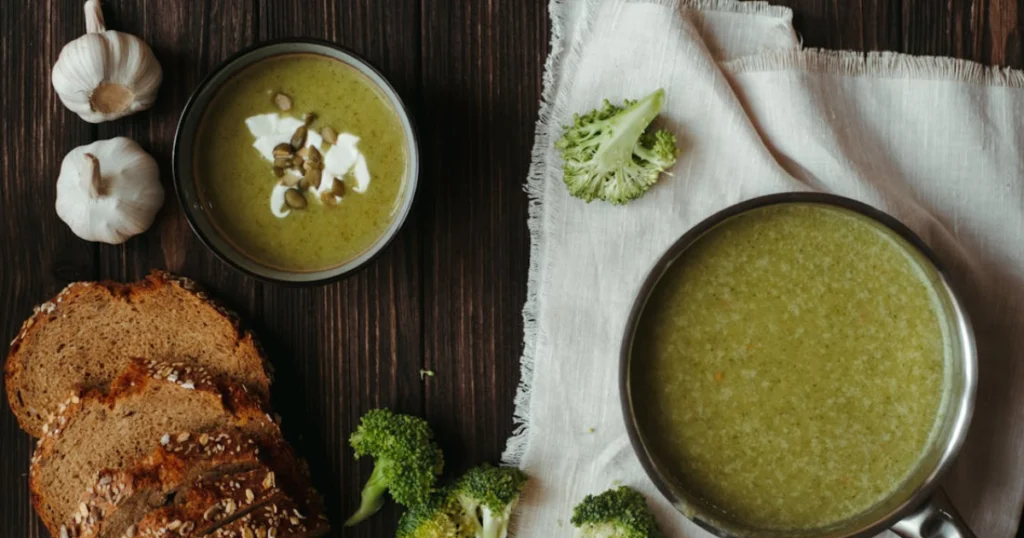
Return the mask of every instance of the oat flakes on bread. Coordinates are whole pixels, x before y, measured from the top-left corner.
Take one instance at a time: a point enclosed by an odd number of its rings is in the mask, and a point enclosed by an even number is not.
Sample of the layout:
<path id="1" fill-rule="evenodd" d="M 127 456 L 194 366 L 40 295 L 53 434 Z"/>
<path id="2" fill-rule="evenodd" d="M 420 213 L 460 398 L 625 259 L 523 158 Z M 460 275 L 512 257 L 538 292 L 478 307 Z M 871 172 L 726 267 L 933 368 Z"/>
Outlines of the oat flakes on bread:
<path id="1" fill-rule="evenodd" d="M 221 476 L 235 474 L 263 467 L 265 455 L 274 451 L 261 451 L 256 442 L 235 431 L 214 433 L 168 432 L 161 437 L 159 447 L 127 469 L 105 469 L 100 472 L 96 481 L 86 492 L 82 499 L 86 506 L 86 511 L 76 511 L 67 525 L 69 538 L 120 538 L 130 526 L 137 523 L 148 513 L 173 501 L 176 495 L 199 481 L 208 481 Z M 284 441 L 279 439 L 272 442 L 283 445 Z M 279 465 L 291 465 L 287 461 Z"/>
<path id="2" fill-rule="evenodd" d="M 181 493 L 171 505 L 148 512 L 125 532 L 113 538 L 119 538 L 128 535 L 138 538 L 188 538 L 204 536 L 225 524 L 247 514 L 252 510 L 268 502 L 277 502 L 287 496 L 277 487 L 274 471 L 262 466 L 251 470 L 236 474 L 201 480 Z"/>
<path id="3" fill-rule="evenodd" d="M 41 437 L 43 424 L 72 391 L 79 389 L 106 391 L 110 382 L 128 365 L 131 358 L 184 362 L 207 369 L 218 379 L 232 380 L 247 387 L 265 403 L 269 394 L 270 372 L 262 350 L 252 333 L 240 327 L 238 318 L 213 301 L 190 280 L 156 270 L 140 282 L 125 284 L 110 282 L 80 282 L 71 284 L 55 297 L 37 308 L 12 342 L 4 368 L 8 401 L 22 428 L 34 437 Z"/>
<path id="4" fill-rule="evenodd" d="M 94 484 L 103 469 L 119 470 L 129 467 L 153 451 L 167 432 L 192 432 L 198 434 L 215 431 L 237 431 L 263 444 L 280 438 L 280 430 L 255 398 L 243 387 L 227 381 L 219 381 L 204 370 L 188 364 L 132 360 L 126 370 L 114 380 L 108 393 L 93 391 L 71 397 L 44 427 L 46 433 L 39 441 L 31 461 L 29 482 L 33 504 L 44 523 L 54 536 L 59 536 L 60 529 L 77 511 L 88 514 L 88 507 L 80 500 L 88 488 Z"/>

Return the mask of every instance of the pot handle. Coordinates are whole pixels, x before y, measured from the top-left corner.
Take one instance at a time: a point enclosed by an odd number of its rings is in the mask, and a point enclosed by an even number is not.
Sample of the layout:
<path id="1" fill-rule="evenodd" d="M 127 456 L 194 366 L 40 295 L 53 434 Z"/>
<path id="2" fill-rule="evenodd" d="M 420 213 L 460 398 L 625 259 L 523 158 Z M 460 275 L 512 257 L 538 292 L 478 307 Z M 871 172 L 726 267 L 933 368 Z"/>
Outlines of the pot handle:
<path id="1" fill-rule="evenodd" d="M 940 488 L 923 504 L 894 525 L 891 530 L 903 538 L 977 538 L 970 529 L 953 506 L 944 491 Z"/>

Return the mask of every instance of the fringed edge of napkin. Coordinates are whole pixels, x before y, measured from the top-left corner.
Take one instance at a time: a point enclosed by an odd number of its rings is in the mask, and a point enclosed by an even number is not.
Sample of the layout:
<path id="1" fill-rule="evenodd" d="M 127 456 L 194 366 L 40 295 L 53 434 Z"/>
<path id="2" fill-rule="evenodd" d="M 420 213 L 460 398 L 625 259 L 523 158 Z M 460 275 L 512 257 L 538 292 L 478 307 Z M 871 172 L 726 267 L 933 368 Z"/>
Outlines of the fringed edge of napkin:
<path id="1" fill-rule="evenodd" d="M 530 431 L 530 412 L 536 348 L 539 330 L 537 319 L 539 289 L 541 282 L 541 257 L 545 243 L 542 229 L 544 212 L 543 199 L 544 182 L 547 170 L 546 159 L 553 146 L 556 126 L 551 125 L 551 120 L 562 105 L 557 102 L 556 95 L 562 79 L 576 71 L 582 40 L 577 39 L 569 50 L 564 50 L 566 27 L 567 13 L 573 0 L 551 0 L 549 7 L 551 34 L 551 48 L 544 67 L 543 85 L 533 148 L 525 189 L 528 196 L 528 217 L 527 221 L 531 244 L 527 286 L 527 297 L 523 308 L 524 344 L 520 364 L 520 378 L 514 402 L 513 432 L 502 455 L 502 463 L 519 468 L 528 447 Z M 581 6 L 579 35 L 586 35 L 590 22 L 588 15 L 599 2 L 595 0 L 588 0 Z"/>
<path id="2" fill-rule="evenodd" d="M 772 71 L 796 69 L 812 72 L 834 74 L 845 76 L 868 76 L 876 78 L 904 78 L 961 82 L 980 85 L 1024 88 L 1024 71 L 998 66 L 987 66 L 973 61 L 946 57 L 918 56 L 893 52 L 874 52 L 840 51 L 820 49 L 802 49 L 798 50 L 782 50 L 733 59 L 721 63 L 722 68 L 729 74 L 739 74 L 747 72 Z"/>

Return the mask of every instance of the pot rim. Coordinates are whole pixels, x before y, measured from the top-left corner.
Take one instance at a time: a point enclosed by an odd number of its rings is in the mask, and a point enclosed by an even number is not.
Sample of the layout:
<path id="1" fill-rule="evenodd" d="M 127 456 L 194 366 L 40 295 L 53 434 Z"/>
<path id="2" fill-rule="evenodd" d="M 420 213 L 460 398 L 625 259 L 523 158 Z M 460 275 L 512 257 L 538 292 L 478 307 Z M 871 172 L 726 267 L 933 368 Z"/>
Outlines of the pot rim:
<path id="1" fill-rule="evenodd" d="M 630 370 L 632 346 L 637 324 L 648 300 L 668 267 L 707 231 L 730 218 L 752 210 L 778 204 L 820 204 L 849 210 L 869 218 L 896 233 L 932 265 L 951 307 L 952 324 L 956 329 L 953 339 L 958 339 L 962 350 L 957 360 L 963 365 L 963 393 L 958 402 L 952 402 L 946 412 L 955 414 L 948 438 L 941 450 L 941 455 L 917 488 L 883 516 L 868 524 L 849 528 L 839 527 L 799 531 L 801 536 L 817 536 L 822 532 L 831 538 L 868 538 L 888 528 L 925 502 L 938 485 L 938 481 L 949 469 L 963 445 L 974 410 L 977 379 L 977 353 L 973 330 L 962 300 L 952 287 L 949 273 L 930 248 L 908 227 L 892 216 L 865 203 L 838 195 L 816 192 L 787 192 L 756 197 L 727 207 L 706 218 L 688 230 L 665 251 L 647 274 L 631 307 L 620 348 L 619 381 L 620 402 L 630 442 L 645 472 L 665 498 L 681 513 L 700 527 L 721 538 L 744 538 L 761 534 L 750 534 L 750 528 L 723 519 L 704 507 L 677 496 L 665 475 L 660 470 L 643 442 L 630 396 Z M 764 536 L 792 536 L 796 531 L 765 529 Z"/>
<path id="2" fill-rule="evenodd" d="M 364 269 L 384 251 L 400 233 L 413 209 L 419 188 L 421 168 L 419 149 L 419 136 L 412 112 L 388 78 L 373 64 L 347 47 L 325 40 L 313 38 L 291 37 L 258 42 L 241 50 L 221 62 L 201 80 L 189 96 L 177 123 L 171 155 L 172 181 L 177 199 L 192 231 L 217 258 L 240 272 L 264 282 L 299 287 L 317 286 L 339 281 Z M 187 178 L 194 180 L 191 173 L 187 174 L 181 168 L 192 163 L 178 163 L 184 144 L 194 141 L 195 129 L 188 141 L 184 141 L 186 125 L 192 114 L 201 114 L 206 111 L 197 107 L 198 102 L 209 90 L 215 94 L 224 81 L 215 85 L 214 81 L 231 68 L 238 72 L 260 60 L 234 68 L 235 64 L 265 49 L 287 45 L 309 45 L 311 50 L 299 51 L 283 51 L 279 54 L 317 54 L 316 47 L 331 49 L 351 60 L 333 59 L 347 63 L 357 70 L 366 69 L 378 79 L 370 81 L 386 93 L 388 100 L 403 123 L 403 130 L 407 129 L 408 147 L 410 163 L 401 207 L 394 220 L 377 240 L 362 254 L 338 266 L 323 270 L 306 272 L 274 269 L 248 256 L 235 247 L 238 257 L 248 260 L 254 266 L 290 275 L 299 275 L 317 273 L 333 273 L 320 278 L 306 280 L 281 278 L 253 270 L 222 250 L 200 226 L 181 183 Z"/>

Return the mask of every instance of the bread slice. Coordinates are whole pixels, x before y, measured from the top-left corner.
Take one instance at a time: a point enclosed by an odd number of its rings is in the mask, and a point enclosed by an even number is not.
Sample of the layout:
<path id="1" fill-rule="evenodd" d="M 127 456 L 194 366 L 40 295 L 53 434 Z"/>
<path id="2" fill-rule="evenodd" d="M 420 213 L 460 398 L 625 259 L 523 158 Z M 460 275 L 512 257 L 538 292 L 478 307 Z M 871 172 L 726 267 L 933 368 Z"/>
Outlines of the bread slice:
<path id="1" fill-rule="evenodd" d="M 204 369 L 179 363 L 133 360 L 123 374 L 114 380 L 107 395 L 96 391 L 74 396 L 59 407 L 57 415 L 43 427 L 46 434 L 39 440 L 30 467 L 30 486 L 33 503 L 43 522 L 56 537 L 60 535 L 62 525 L 71 519 L 76 510 L 87 516 L 88 508 L 80 499 L 84 492 L 97 481 L 99 472 L 104 469 L 120 470 L 129 467 L 153 451 L 168 432 L 186 431 L 199 434 L 215 431 L 238 431 L 260 443 L 268 443 L 281 437 L 279 428 L 244 387 L 228 382 L 218 382 Z"/>
<path id="2" fill-rule="evenodd" d="M 136 357 L 164 361 L 178 361 L 208 369 L 217 379 L 232 380 L 246 386 L 265 402 L 269 393 L 270 375 L 262 350 L 252 334 L 240 328 L 238 318 L 214 302 L 190 280 L 155 271 L 143 280 L 132 284 L 105 282 L 83 282 L 71 284 L 52 300 L 38 307 L 11 344 L 5 367 L 6 391 L 11 408 L 22 428 L 34 437 L 41 437 L 44 423 L 70 393 L 77 389 L 106 391 L 110 382 Z"/>
<path id="3" fill-rule="evenodd" d="M 159 447 L 129 469 L 105 469 L 100 472 L 96 482 L 87 492 L 83 500 L 86 506 L 86 511 L 76 511 L 67 526 L 70 538 L 120 538 L 130 526 L 139 522 L 146 514 L 175 500 L 178 493 L 192 484 L 263 467 L 260 448 L 255 441 L 233 431 L 195 434 L 184 432 L 169 433 L 161 438 Z"/>
<path id="4" fill-rule="evenodd" d="M 213 538 L 308 538 L 323 536 L 329 531 L 329 522 L 322 513 L 310 513 L 301 511 L 299 504 L 288 498 L 277 498 L 218 528 L 206 536 Z"/>
<path id="5" fill-rule="evenodd" d="M 233 475 L 227 475 L 212 479 L 201 479 L 178 496 L 172 505 L 152 511 L 144 516 L 140 521 L 115 538 L 129 537 L 136 538 L 187 538 L 204 536 L 226 522 L 231 521 L 268 502 L 274 502 L 287 496 L 276 486 L 275 472 L 264 466 Z"/>

